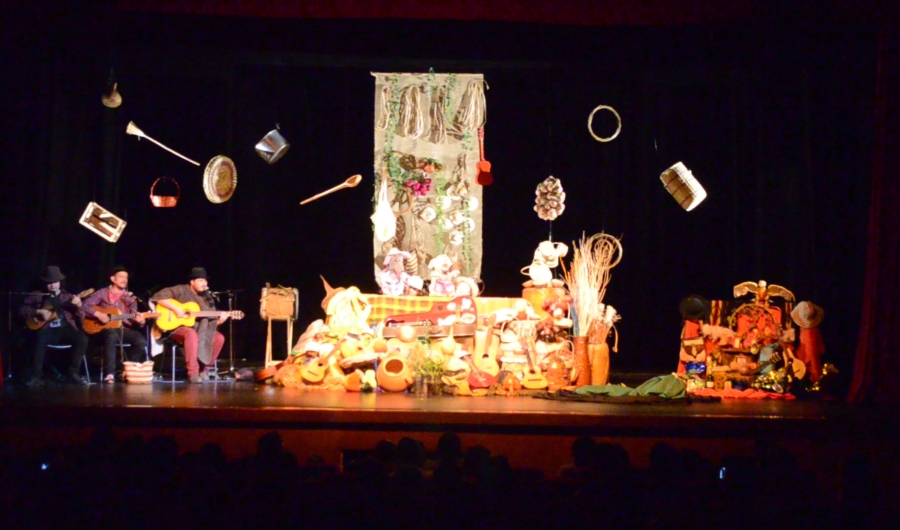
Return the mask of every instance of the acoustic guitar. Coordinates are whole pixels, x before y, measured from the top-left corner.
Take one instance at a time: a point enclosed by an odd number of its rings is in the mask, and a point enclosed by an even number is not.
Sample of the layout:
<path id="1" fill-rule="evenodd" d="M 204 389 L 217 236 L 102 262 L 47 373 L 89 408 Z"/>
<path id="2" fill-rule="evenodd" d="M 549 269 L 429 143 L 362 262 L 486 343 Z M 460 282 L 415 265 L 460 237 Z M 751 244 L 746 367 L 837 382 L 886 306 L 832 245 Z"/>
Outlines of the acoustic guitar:
<path id="1" fill-rule="evenodd" d="M 28 329 L 35 331 L 40 330 L 46 323 L 58 319 L 58 314 L 50 304 L 46 304 L 40 309 L 50 311 L 51 313 L 50 317 L 45 320 L 42 320 L 36 315 L 26 320 L 26 325 Z M 91 288 L 74 295 L 80 299 L 83 299 L 91 295 L 96 289 Z"/>
<path id="2" fill-rule="evenodd" d="M 193 327 L 197 318 L 219 318 L 219 316 L 225 314 L 229 315 L 233 320 L 239 320 L 245 317 L 243 311 L 223 311 L 215 310 L 201 311 L 199 305 L 195 302 L 181 303 L 173 299 L 168 299 L 168 303 L 186 312 L 184 318 L 178 318 L 174 312 L 158 303 L 156 308 L 158 313 L 158 317 L 156 321 L 156 327 L 163 331 L 171 331 L 183 326 Z"/>
<path id="3" fill-rule="evenodd" d="M 112 306 L 108 307 L 94 306 L 93 309 L 97 312 L 105 314 L 109 317 L 109 321 L 105 324 L 96 318 L 86 314 L 82 320 L 83 330 L 87 333 L 93 335 L 105 329 L 118 329 L 122 327 L 124 320 L 132 319 L 142 314 L 144 318 L 153 319 L 161 315 L 157 312 L 123 313 L 119 308 Z"/>
<path id="4" fill-rule="evenodd" d="M 523 376 L 522 384 L 523 388 L 535 390 L 548 388 L 549 383 L 546 377 L 542 375 L 540 368 L 532 360 L 532 354 L 533 350 L 524 338 L 520 340 L 526 355 L 528 367 Z"/>
<path id="5" fill-rule="evenodd" d="M 496 321 L 496 315 L 492 314 L 489 318 L 486 333 L 482 333 L 486 330 L 476 330 L 476 342 L 474 356 L 473 360 L 476 367 L 485 372 L 493 376 L 497 376 L 501 370 L 497 360 L 499 350 L 498 346 L 492 343 L 494 331 L 493 327 Z"/>

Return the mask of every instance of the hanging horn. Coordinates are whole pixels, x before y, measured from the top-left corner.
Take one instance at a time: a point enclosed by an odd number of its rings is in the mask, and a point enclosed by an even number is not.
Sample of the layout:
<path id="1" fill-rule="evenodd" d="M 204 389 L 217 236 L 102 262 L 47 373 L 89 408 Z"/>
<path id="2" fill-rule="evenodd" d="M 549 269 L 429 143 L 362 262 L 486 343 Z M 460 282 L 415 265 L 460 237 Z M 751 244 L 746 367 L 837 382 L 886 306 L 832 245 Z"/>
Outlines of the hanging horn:
<path id="1" fill-rule="evenodd" d="M 177 156 L 199 167 L 200 163 L 188 158 L 181 154 L 167 147 L 161 143 L 148 136 L 136 126 L 133 122 L 129 122 L 126 129 L 126 134 L 134 135 L 139 138 L 145 138 L 156 144 L 164 149 Z"/>

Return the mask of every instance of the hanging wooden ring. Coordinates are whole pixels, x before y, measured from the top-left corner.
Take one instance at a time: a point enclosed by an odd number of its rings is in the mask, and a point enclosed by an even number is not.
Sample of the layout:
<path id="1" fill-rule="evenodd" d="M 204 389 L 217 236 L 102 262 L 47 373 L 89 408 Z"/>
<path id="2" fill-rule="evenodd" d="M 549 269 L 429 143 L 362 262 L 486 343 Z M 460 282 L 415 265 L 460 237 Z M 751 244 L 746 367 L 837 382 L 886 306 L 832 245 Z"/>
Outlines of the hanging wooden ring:
<path id="1" fill-rule="evenodd" d="M 588 121 L 588 130 L 592 137 L 599 142 L 609 142 L 616 138 L 620 133 L 622 126 L 622 122 L 620 117 L 616 110 L 609 106 L 603 105 L 599 105 L 590 113 Z M 608 138 L 601 138 L 594 133 L 592 129 L 592 122 L 594 115 L 597 111 L 604 109 L 608 110 L 614 114 L 618 122 L 618 126 L 614 134 Z"/>

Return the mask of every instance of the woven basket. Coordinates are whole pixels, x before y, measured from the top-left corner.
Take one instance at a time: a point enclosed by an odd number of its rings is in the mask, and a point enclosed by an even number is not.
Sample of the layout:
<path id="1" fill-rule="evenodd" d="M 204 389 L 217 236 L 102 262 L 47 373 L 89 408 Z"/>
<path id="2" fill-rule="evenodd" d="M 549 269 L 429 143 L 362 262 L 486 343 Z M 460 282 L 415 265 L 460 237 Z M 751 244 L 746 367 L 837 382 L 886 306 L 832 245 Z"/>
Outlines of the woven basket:
<path id="1" fill-rule="evenodd" d="M 132 384 L 150 384 L 153 379 L 153 361 L 148 361 L 143 363 L 131 362 L 124 362 L 124 376 L 127 383 Z"/>
<path id="2" fill-rule="evenodd" d="M 705 199 L 707 194 L 703 187 L 683 163 L 678 162 L 661 174 L 660 178 L 665 187 L 682 208 L 687 211 L 691 211 Z"/>
<path id="3" fill-rule="evenodd" d="M 152 184 L 150 192 L 150 199 L 153 205 L 156 207 L 162 208 L 175 207 L 180 197 L 180 186 L 176 180 L 168 177 L 160 177 Z M 177 195 L 175 196 L 157 195 L 154 193 L 156 185 L 162 180 L 167 180 L 175 184 L 177 191 Z"/>

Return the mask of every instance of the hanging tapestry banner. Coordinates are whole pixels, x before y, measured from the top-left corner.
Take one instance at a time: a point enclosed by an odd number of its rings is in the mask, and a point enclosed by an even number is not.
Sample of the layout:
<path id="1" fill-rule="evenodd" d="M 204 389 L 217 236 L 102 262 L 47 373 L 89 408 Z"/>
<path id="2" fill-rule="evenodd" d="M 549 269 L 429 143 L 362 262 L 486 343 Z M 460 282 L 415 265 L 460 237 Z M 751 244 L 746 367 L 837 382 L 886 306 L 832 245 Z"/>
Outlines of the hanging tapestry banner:
<path id="1" fill-rule="evenodd" d="M 483 74 L 446 74 L 372 73 L 375 78 L 374 189 L 375 204 L 374 267 L 376 278 L 386 265 L 386 258 L 393 248 L 400 252 L 407 275 L 433 280 L 449 266 L 458 276 L 476 279 L 480 277 L 482 261 L 482 187 L 474 183 L 479 157 L 478 129 L 484 125 L 486 113 L 485 84 Z M 392 221 L 385 214 L 388 204 L 394 216 L 393 227 L 384 226 Z M 386 179 L 387 195 L 382 189 L 382 179 Z"/>

